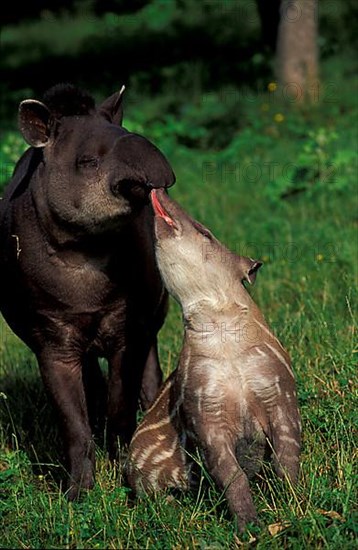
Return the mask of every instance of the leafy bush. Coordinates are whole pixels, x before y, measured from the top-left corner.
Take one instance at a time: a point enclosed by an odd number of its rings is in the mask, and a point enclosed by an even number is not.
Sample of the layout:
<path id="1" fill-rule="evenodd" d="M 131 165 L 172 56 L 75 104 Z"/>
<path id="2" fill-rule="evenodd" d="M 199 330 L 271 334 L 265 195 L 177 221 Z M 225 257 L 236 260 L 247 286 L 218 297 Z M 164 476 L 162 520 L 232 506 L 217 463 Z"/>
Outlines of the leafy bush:
<path id="1" fill-rule="evenodd" d="M 22 153 L 27 149 L 28 145 L 24 141 L 18 132 L 8 131 L 1 136 L 0 141 L 0 192 L 10 179 L 15 165 Z"/>
<path id="2" fill-rule="evenodd" d="M 309 197 L 316 193 L 343 190 L 347 187 L 351 186 L 357 166 L 357 153 L 353 150 L 335 150 L 330 146 L 339 139 L 336 132 L 322 127 L 308 132 L 308 137 L 303 144 L 302 148 L 294 163 L 290 164 L 285 174 L 273 181 L 272 185 L 266 189 L 268 194 L 273 199 L 287 198 L 305 191 Z"/>

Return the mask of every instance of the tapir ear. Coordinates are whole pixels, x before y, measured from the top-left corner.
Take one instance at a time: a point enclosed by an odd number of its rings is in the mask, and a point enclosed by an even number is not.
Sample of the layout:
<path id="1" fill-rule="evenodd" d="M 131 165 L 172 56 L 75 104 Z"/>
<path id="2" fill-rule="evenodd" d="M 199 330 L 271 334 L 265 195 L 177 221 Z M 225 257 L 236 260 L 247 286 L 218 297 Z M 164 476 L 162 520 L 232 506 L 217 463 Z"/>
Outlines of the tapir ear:
<path id="1" fill-rule="evenodd" d="M 27 143 L 34 147 L 43 147 L 49 142 L 49 127 L 50 111 L 44 104 L 36 100 L 29 99 L 21 102 L 19 108 L 18 118 L 20 131 Z"/>
<path id="2" fill-rule="evenodd" d="M 241 267 L 243 272 L 242 275 L 242 281 L 246 280 L 249 284 L 253 284 L 255 282 L 258 269 L 263 265 L 263 262 L 251 259 L 252 258 L 241 258 Z"/>
<path id="3" fill-rule="evenodd" d="M 98 112 L 105 118 L 114 124 L 121 125 L 123 118 L 123 106 L 122 102 L 125 86 L 123 85 L 119 92 L 117 92 L 105 100 L 98 108 Z"/>

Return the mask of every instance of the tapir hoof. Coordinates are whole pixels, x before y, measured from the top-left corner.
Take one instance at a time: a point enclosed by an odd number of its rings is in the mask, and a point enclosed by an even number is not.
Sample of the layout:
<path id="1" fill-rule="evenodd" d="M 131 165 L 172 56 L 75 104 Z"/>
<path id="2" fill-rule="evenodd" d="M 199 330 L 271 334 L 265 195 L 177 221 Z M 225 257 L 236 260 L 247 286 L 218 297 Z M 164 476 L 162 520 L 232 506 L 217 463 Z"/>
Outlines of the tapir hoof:
<path id="1" fill-rule="evenodd" d="M 71 476 L 68 486 L 68 488 L 65 494 L 69 501 L 74 501 L 79 499 L 81 495 L 82 491 L 89 490 L 93 488 L 95 481 L 94 472 L 94 468 L 92 462 L 87 458 L 84 463 L 82 472 L 80 477 L 76 476 Z"/>

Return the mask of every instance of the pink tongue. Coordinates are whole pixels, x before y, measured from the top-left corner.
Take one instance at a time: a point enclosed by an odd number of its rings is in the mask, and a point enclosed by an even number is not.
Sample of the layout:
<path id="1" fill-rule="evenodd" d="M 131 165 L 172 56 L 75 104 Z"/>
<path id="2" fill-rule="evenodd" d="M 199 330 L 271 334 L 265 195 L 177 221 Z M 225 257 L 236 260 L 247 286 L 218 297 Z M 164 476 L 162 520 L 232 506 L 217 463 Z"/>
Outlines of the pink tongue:
<path id="1" fill-rule="evenodd" d="M 155 214 L 164 219 L 165 222 L 169 225 L 173 227 L 175 227 L 175 223 L 174 222 L 168 215 L 165 211 L 160 203 L 156 194 L 156 190 L 154 188 L 151 192 L 151 197 L 153 208 L 155 212 Z"/>

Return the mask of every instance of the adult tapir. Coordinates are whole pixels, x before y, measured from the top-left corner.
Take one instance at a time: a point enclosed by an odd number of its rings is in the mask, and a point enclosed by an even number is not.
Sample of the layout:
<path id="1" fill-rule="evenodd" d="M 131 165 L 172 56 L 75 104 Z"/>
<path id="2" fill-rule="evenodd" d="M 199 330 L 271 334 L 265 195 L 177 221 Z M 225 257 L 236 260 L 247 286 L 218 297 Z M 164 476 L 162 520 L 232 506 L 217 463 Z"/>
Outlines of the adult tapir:
<path id="1" fill-rule="evenodd" d="M 118 436 L 127 443 L 135 428 L 139 399 L 145 409 L 154 398 L 161 380 L 155 337 L 166 315 L 167 297 L 155 261 L 153 243 L 153 217 L 149 201 L 151 187 L 169 187 L 176 180 L 171 167 L 161 152 L 145 138 L 122 128 L 122 93 L 114 94 L 96 108 L 93 97 L 71 85 L 56 85 L 45 94 L 42 102 L 28 98 L 19 106 L 19 124 L 22 135 L 31 146 L 18 161 L 11 181 L 0 204 L 0 264 L 2 283 L 0 289 L 1 310 L 10 327 L 36 354 L 43 380 L 60 415 L 69 471 L 68 498 L 75 499 L 81 488 L 90 488 L 94 482 L 95 460 L 90 419 L 95 409 L 95 398 L 101 391 L 101 372 L 97 357 L 108 359 L 107 436 L 112 456 Z"/>

